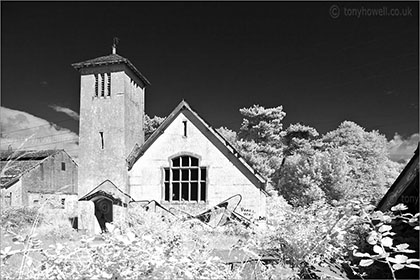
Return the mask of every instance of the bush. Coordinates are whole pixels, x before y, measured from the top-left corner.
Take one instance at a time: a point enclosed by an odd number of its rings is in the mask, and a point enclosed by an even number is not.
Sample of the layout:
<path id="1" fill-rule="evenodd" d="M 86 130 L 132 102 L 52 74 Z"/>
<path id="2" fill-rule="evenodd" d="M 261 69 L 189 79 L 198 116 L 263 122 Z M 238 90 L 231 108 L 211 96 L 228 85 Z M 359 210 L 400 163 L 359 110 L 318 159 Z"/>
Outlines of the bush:
<path id="1" fill-rule="evenodd" d="M 1 222 L 2 220 L 1 226 L 3 230 L 10 230 L 19 232 L 25 228 L 30 227 L 34 223 L 38 216 L 39 221 L 42 221 L 43 215 L 39 213 L 38 208 L 36 207 L 31 207 L 24 206 L 20 207 L 16 207 L 4 208 L 2 206 L 1 213 Z"/>
<path id="2" fill-rule="evenodd" d="M 380 211 L 369 211 L 369 208 L 361 208 L 361 214 L 358 222 L 358 226 L 354 228 L 359 234 L 360 239 L 353 253 L 351 260 L 354 268 L 358 274 L 368 278 L 417 278 L 420 260 L 418 251 L 419 243 L 418 230 L 419 232 L 419 213 L 414 215 L 404 211 L 408 208 L 402 204 L 391 207 L 391 211 L 384 213 Z"/>

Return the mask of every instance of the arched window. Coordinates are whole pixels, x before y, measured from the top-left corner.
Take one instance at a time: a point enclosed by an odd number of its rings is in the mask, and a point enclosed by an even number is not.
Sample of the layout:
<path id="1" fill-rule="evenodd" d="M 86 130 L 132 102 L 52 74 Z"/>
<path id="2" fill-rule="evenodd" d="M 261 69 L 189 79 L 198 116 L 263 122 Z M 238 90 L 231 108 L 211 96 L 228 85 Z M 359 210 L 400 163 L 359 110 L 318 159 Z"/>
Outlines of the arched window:
<path id="1" fill-rule="evenodd" d="M 192 201 L 197 202 L 202 201 L 206 201 L 206 167 L 200 167 L 198 158 L 191 156 L 179 156 L 171 160 L 171 167 L 164 170 L 164 200 L 169 202 L 176 201 Z"/>

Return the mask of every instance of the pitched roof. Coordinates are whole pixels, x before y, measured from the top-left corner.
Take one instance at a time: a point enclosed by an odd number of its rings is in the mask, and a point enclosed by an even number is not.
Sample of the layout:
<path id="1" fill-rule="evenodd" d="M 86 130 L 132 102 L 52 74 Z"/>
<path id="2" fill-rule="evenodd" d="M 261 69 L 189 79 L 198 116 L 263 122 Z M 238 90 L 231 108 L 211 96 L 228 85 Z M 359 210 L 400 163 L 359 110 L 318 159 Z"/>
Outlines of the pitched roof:
<path id="1" fill-rule="evenodd" d="M 377 205 L 377 209 L 383 211 L 389 210 L 393 206 L 401 202 L 405 204 L 410 207 L 410 203 L 414 202 L 415 206 L 414 207 L 415 212 L 418 212 L 418 203 L 419 187 L 418 183 L 419 179 L 419 148 L 418 146 L 414 154 L 414 155 L 406 166 L 389 189 L 385 195 Z M 417 196 L 417 199 L 408 199 L 408 201 L 400 200 L 405 196 Z"/>
<path id="2" fill-rule="evenodd" d="M 37 151 L 33 150 L 21 151 L 0 151 L 0 171 L 1 169 L 0 186 L 2 188 L 7 188 L 17 182 L 20 177 L 31 170 L 37 166 L 49 157 L 61 152 L 67 153 L 63 150 L 43 150 Z"/>
<path id="3" fill-rule="evenodd" d="M 109 180 L 106 180 L 100 184 L 87 194 L 80 198 L 79 201 L 86 201 L 94 199 L 98 196 L 103 196 L 107 197 L 113 201 L 114 203 L 127 205 L 130 202 L 134 202 L 134 199 L 129 195 L 125 193 Z"/>
<path id="4" fill-rule="evenodd" d="M 266 179 L 261 175 L 249 164 L 245 160 L 237 150 L 221 135 L 194 111 L 192 109 L 187 102 L 183 100 L 178 105 L 156 130 L 146 141 L 141 147 L 136 144 L 127 159 L 128 169 L 131 170 L 135 163 L 147 150 L 164 132 L 167 127 L 171 124 L 178 115 L 182 112 L 203 134 L 214 145 L 244 174 L 254 185 L 260 189 L 267 195 L 265 189 Z"/>
<path id="5" fill-rule="evenodd" d="M 150 83 L 145 76 L 141 74 L 141 73 L 128 59 L 121 56 L 117 54 L 111 54 L 109 55 L 100 57 L 92 59 L 77 63 L 73 63 L 72 65 L 75 69 L 79 70 L 79 69 L 87 67 L 91 67 L 103 65 L 116 64 L 124 64 L 128 66 L 140 79 L 145 85 L 146 86 L 150 85 Z"/>
<path id="6" fill-rule="evenodd" d="M 40 160 L 52 155 L 56 153 L 59 150 L 24 150 L 20 151 L 0 151 L 0 161 L 19 160 Z"/>

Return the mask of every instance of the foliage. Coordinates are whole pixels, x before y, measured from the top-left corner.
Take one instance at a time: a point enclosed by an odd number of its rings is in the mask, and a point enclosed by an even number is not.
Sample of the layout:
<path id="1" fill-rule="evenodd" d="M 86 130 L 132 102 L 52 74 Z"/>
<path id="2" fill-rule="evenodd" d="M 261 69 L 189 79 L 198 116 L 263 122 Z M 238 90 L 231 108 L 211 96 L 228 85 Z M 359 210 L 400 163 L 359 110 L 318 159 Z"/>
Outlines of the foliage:
<path id="1" fill-rule="evenodd" d="M 249 108 L 244 108 L 240 109 L 240 112 L 244 118 L 238 135 L 239 138 L 248 141 L 254 140 L 256 143 L 269 144 L 273 146 L 278 147 L 282 144 L 281 143 L 282 121 L 286 114 L 283 110 L 282 106 L 267 109 L 259 105 L 254 105 Z"/>
<path id="2" fill-rule="evenodd" d="M 161 123 L 166 119 L 161 117 L 155 116 L 152 118 L 151 118 L 146 114 L 145 113 L 144 126 L 145 139 L 146 141 L 161 124 Z"/>
<path id="3" fill-rule="evenodd" d="M 319 138 L 316 130 L 299 124 L 290 126 L 286 131 L 283 140 L 285 144 L 282 168 L 275 173 L 272 180 L 276 182 L 275 188 L 292 204 L 296 206 L 307 205 L 318 200 L 324 200 L 329 203 L 340 200 L 357 199 L 367 199 L 374 203 L 384 195 L 387 189 L 399 174 L 400 165 L 391 161 L 387 158 L 386 139 L 376 131 L 366 132 L 363 128 L 352 122 L 345 121 L 336 129 Z"/>
<path id="4" fill-rule="evenodd" d="M 353 261 L 355 270 L 359 270 L 359 274 L 363 274 L 374 278 L 383 277 L 396 279 L 396 272 L 405 268 L 420 269 L 419 262 L 420 262 L 418 248 L 419 244 L 418 239 L 419 223 L 420 213 L 413 214 L 409 213 L 403 213 L 407 208 L 404 204 L 399 204 L 391 208 L 391 212 L 387 213 L 383 213 L 380 211 L 367 212 L 365 208 L 361 208 L 361 214 L 360 219 L 364 228 L 364 233 L 362 237 L 367 241 L 360 244 L 357 251 L 353 249 L 353 257 L 356 257 Z"/>
<path id="5" fill-rule="evenodd" d="M 348 167 L 346 164 L 346 155 L 340 149 L 334 148 L 330 148 L 323 151 L 317 150 L 313 150 L 309 152 L 296 153 L 290 156 L 283 166 L 278 175 L 279 179 L 276 187 L 281 195 L 294 206 L 299 206 L 308 205 L 316 201 L 324 200 L 330 203 L 342 199 L 345 195 L 349 185 L 346 181 L 346 175 L 348 171 Z"/>
<path id="6" fill-rule="evenodd" d="M 282 141 L 285 146 L 283 153 L 284 157 L 292 155 L 301 150 L 309 150 L 308 148 L 313 145 L 312 143 L 319 135 L 316 129 L 308 126 L 303 125 L 299 123 L 297 124 L 292 124 L 287 128 L 282 137 Z"/>
<path id="7" fill-rule="evenodd" d="M 78 236 L 76 230 L 72 228 L 69 217 L 66 212 L 62 209 L 59 210 L 55 209 L 44 209 L 42 212 L 44 218 L 34 232 L 40 236 L 43 236 L 51 240 L 57 241 L 66 240 L 76 240 Z"/>
<path id="8" fill-rule="evenodd" d="M 337 129 L 327 133 L 322 139 L 324 143 L 331 145 L 333 147 L 340 148 L 346 154 L 348 170 L 346 179 L 350 188 L 346 193 L 346 199 L 356 198 L 367 199 L 374 203 L 385 194 L 387 187 L 385 183 L 390 181 L 383 171 L 388 171 L 384 166 L 391 167 L 388 163 L 387 150 L 387 139 L 377 131 L 366 132 L 365 129 L 353 122 L 347 121 L 343 121 Z"/>
<path id="9" fill-rule="evenodd" d="M 239 145 L 237 143 L 238 139 L 237 138 L 237 133 L 234 131 L 226 127 L 221 127 L 217 129 L 216 129 L 218 133 L 234 147 L 234 148 L 239 149 Z"/>
<path id="10" fill-rule="evenodd" d="M 347 210 L 346 206 L 335 207 L 319 202 L 303 207 L 292 207 L 285 202 L 281 197 L 276 197 L 267 204 L 281 204 L 275 211 L 270 210 L 268 221 L 268 228 L 256 242 L 262 251 L 273 253 L 280 256 L 280 261 L 287 265 L 292 269 L 299 272 L 300 278 L 324 277 L 326 275 L 339 275 L 341 280 L 345 275 L 342 265 L 345 263 L 345 258 L 347 254 L 344 242 L 344 232 L 341 230 L 345 223 L 344 215 Z"/>
<path id="11" fill-rule="evenodd" d="M 282 106 L 267 109 L 259 105 L 253 105 L 252 107 L 240 109 L 240 113 L 244 118 L 240 129 L 238 133 L 223 127 L 219 128 L 218 132 L 236 148 L 244 158 L 248 162 L 261 174 L 268 179 L 268 188 L 270 189 L 272 185 L 272 176 L 279 168 L 281 164 L 281 155 L 283 145 L 281 141 L 282 127 L 282 121 L 285 115 Z"/>
<path id="12" fill-rule="evenodd" d="M 1 227 L 6 231 L 11 230 L 15 232 L 18 232 L 25 228 L 30 226 L 34 223 L 37 218 L 38 214 L 38 207 L 26 207 L 22 206 L 20 207 L 1 207 L 1 222 L 2 220 Z M 39 218 L 42 220 L 42 217 Z"/>

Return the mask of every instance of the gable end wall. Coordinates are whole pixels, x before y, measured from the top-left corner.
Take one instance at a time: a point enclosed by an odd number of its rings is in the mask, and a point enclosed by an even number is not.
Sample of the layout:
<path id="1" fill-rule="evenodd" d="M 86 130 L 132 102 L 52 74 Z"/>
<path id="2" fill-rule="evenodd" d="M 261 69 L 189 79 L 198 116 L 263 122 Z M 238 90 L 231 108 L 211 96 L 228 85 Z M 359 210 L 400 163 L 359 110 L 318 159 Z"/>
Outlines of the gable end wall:
<path id="1" fill-rule="evenodd" d="M 177 155 L 186 154 L 195 155 L 200 158 L 200 166 L 207 167 L 207 207 L 211 207 L 232 196 L 238 194 L 242 194 L 242 201 L 236 211 L 241 214 L 254 218 L 265 217 L 265 213 L 266 195 L 258 188 L 215 146 L 208 139 L 190 120 L 187 113 L 181 112 L 166 129 L 163 133 L 145 152 L 137 161 L 129 173 L 129 183 L 131 196 L 136 200 L 155 200 L 162 203 L 163 183 L 163 168 L 169 167 L 169 159 Z M 183 136 L 184 130 L 183 121 L 187 121 L 187 137 Z"/>

